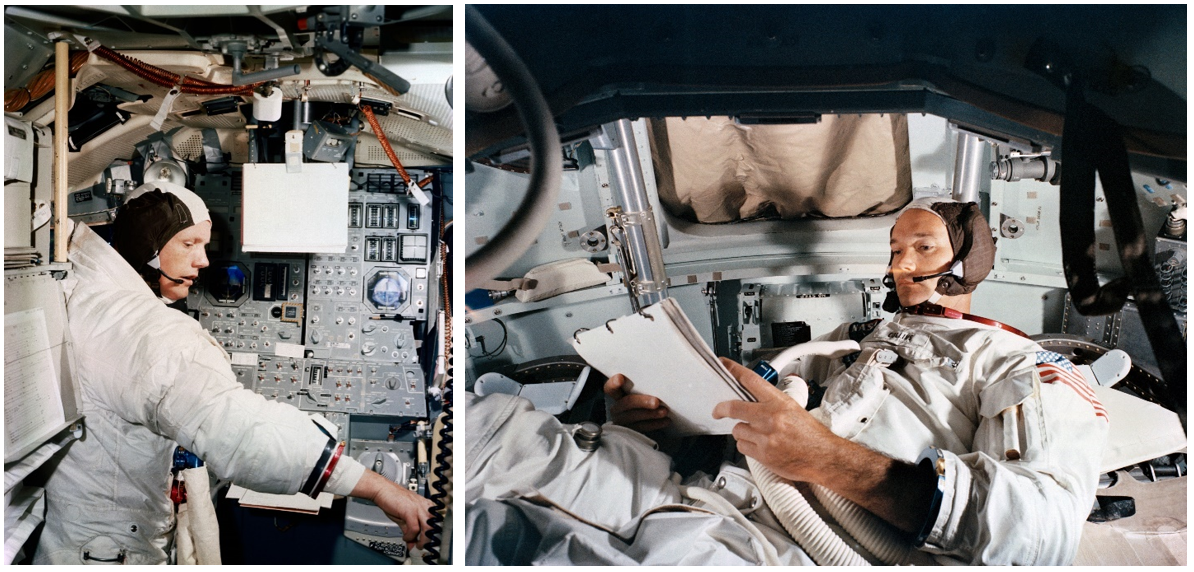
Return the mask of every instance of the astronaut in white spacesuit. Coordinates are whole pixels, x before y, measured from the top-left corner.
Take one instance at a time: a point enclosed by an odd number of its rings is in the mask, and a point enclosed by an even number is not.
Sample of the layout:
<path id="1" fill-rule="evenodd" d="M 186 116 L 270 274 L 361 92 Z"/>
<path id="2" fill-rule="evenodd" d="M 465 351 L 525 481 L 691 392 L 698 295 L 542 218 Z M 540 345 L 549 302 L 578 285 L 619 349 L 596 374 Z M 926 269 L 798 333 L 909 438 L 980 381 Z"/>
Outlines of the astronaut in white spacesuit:
<path id="1" fill-rule="evenodd" d="M 226 353 L 196 320 L 165 305 L 185 298 L 200 269 L 208 265 L 204 247 L 211 239 L 211 220 L 201 198 L 181 186 L 163 182 L 145 185 L 131 194 L 113 226 L 118 253 L 84 224 L 70 232 L 69 259 L 74 265 L 72 285 L 67 287 L 67 312 L 80 389 L 80 409 L 86 420 L 85 435 L 69 447 L 46 484 L 47 517 L 34 562 L 156 564 L 168 562 L 176 525 L 171 490 L 172 455 L 178 444 L 197 455 L 216 476 L 259 492 L 316 496 L 320 491 L 371 499 L 403 528 L 406 542 L 424 544 L 431 502 L 368 470 L 344 453 L 344 446 L 313 418 L 291 406 L 267 400 L 243 388 L 234 376 Z"/>
<path id="2" fill-rule="evenodd" d="M 1070 564 L 1076 555 L 1083 523 L 1091 509 L 1109 421 L 1092 390 L 1062 357 L 1047 351 L 1013 328 L 969 314 L 971 293 L 994 265 L 994 245 L 986 222 L 973 203 L 919 200 L 908 206 L 891 231 L 890 275 L 899 301 L 894 320 L 842 325 L 824 340 L 857 339 L 862 349 L 850 364 L 827 358 L 808 360 L 798 371 L 805 380 L 826 385 L 821 405 L 809 412 L 745 367 L 722 358 L 732 374 L 759 399 L 757 403 L 734 401 L 718 404 L 713 415 L 741 420 L 733 431 L 738 450 L 786 479 L 821 484 L 901 529 L 921 550 L 969 563 L 1008 564 Z M 616 400 L 611 412 L 615 423 L 647 431 L 668 426 L 666 404 L 651 396 L 624 393 L 625 377 L 616 374 L 606 383 L 605 392 Z"/>

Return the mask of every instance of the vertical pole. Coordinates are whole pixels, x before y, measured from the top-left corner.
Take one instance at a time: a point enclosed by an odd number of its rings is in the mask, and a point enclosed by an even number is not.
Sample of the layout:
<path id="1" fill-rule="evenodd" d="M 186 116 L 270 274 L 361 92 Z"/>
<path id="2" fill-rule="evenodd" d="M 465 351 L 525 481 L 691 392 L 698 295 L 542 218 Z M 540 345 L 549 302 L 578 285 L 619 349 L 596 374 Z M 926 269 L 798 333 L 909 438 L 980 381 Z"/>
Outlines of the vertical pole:
<path id="1" fill-rule="evenodd" d="M 53 203 L 54 243 L 53 262 L 66 262 L 68 240 L 66 220 L 68 216 L 67 205 L 68 172 L 67 157 L 68 118 L 70 95 L 69 70 L 70 66 L 69 45 L 66 41 L 57 41 L 55 45 L 55 100 L 54 157 L 54 196 Z"/>
<path id="2" fill-rule="evenodd" d="M 613 140 L 613 148 L 610 152 L 611 166 L 616 182 L 617 199 L 622 209 L 620 216 L 625 227 L 628 250 L 633 259 L 636 274 L 630 294 L 638 301 L 638 306 L 644 307 L 667 298 L 667 277 L 664 269 L 662 249 L 654 215 L 649 202 L 630 119 L 622 119 L 606 125 L 606 130 Z"/>
<path id="3" fill-rule="evenodd" d="M 953 182 L 953 198 L 961 202 L 973 202 L 981 204 L 979 200 L 979 195 L 983 176 L 990 172 L 985 162 L 987 146 L 978 136 L 959 130 Z"/>

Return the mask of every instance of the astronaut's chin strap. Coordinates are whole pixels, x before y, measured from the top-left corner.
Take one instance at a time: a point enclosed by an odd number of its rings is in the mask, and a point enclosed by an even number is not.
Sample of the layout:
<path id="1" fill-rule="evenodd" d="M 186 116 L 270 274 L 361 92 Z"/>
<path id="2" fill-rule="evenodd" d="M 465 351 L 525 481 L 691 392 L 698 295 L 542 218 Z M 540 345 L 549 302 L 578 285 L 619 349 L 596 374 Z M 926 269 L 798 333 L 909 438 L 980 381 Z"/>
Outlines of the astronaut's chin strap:
<path id="1" fill-rule="evenodd" d="M 942 298 L 942 294 L 934 290 L 930 296 L 927 301 L 928 304 L 937 304 L 940 300 Z"/>
<path id="2" fill-rule="evenodd" d="M 967 320 L 1004 330 L 1025 338 L 1030 338 L 1027 334 L 1011 326 L 983 317 L 962 312 L 954 309 L 941 306 L 934 303 L 934 296 L 940 300 L 940 295 L 935 292 L 927 301 L 914 306 L 901 308 L 901 312 L 911 314 L 925 316 Z"/>

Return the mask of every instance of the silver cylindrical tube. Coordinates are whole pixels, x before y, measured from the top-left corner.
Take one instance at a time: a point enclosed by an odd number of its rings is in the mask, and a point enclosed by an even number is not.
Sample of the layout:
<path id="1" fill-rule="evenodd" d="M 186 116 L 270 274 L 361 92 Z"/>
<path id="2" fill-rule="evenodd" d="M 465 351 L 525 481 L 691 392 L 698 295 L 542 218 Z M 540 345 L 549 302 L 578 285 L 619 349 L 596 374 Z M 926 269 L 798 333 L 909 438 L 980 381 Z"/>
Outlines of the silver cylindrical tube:
<path id="1" fill-rule="evenodd" d="M 988 175 L 990 171 L 986 158 L 987 145 L 978 136 L 958 130 L 958 139 L 953 180 L 953 198 L 961 202 L 979 202 L 979 194 L 984 175 Z"/>
<path id="2" fill-rule="evenodd" d="M 629 253 L 633 257 L 638 274 L 635 281 L 635 290 L 631 293 L 643 307 L 656 303 L 667 297 L 667 277 L 664 267 L 662 249 L 653 211 L 649 201 L 633 134 L 632 123 L 625 118 L 607 125 L 608 131 L 614 136 L 616 148 L 609 152 L 613 177 L 616 181 L 616 197 L 628 220 L 637 224 L 626 224 L 626 238 Z"/>

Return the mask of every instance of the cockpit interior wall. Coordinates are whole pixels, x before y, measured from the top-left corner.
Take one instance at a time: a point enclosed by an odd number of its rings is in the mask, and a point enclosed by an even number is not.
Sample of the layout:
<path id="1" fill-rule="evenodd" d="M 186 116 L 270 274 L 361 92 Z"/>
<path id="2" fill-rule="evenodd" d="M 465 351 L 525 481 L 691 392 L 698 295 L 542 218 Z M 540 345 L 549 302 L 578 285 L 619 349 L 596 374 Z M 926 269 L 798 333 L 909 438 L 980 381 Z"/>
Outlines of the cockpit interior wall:
<path id="1" fill-rule="evenodd" d="M 825 563 L 796 531 L 762 525 L 777 508 L 731 438 L 708 434 L 688 442 L 611 423 L 619 408 L 603 391 L 607 372 L 586 368 L 582 343 L 654 314 L 644 299 L 671 299 L 691 324 L 681 335 L 747 367 L 785 356 L 785 350 L 836 331 L 856 341 L 877 326 L 903 323 L 883 308 L 892 257 L 892 229 L 903 207 L 915 199 L 951 198 L 976 202 L 996 241 L 993 267 L 973 294 L 968 311 L 1024 333 L 1026 351 L 1070 361 L 1113 413 L 1108 440 L 1066 464 L 1067 469 L 1099 458 L 1099 482 L 1094 501 L 1066 563 L 1185 564 L 1186 436 L 1147 336 L 1149 323 L 1134 300 L 1108 316 L 1085 316 L 1069 294 L 1059 221 L 1076 216 L 1060 199 L 1067 90 L 1076 84 L 1123 128 L 1129 193 L 1145 230 L 1138 237 L 1116 235 L 1116 220 L 1132 209 L 1112 208 L 1101 181 L 1091 181 L 1093 242 L 1089 247 L 1101 283 L 1126 275 L 1120 246 L 1146 250 L 1183 344 L 1186 336 L 1185 229 L 1186 213 L 1185 76 L 1164 53 L 1185 53 L 1184 8 L 1045 8 L 1030 22 L 1018 8 L 910 7 L 573 6 L 546 6 L 532 18 L 513 6 L 477 6 L 472 16 L 489 24 L 466 29 L 488 45 L 471 53 L 467 137 L 466 247 L 471 254 L 498 238 L 524 198 L 542 190 L 529 175 L 540 154 L 508 93 L 488 89 L 505 79 L 484 64 L 496 32 L 521 62 L 551 111 L 562 142 L 563 167 L 547 221 L 522 254 L 468 293 L 465 323 L 469 417 L 484 429 L 467 442 L 469 564 Z M 675 357 L 640 339 L 623 349 L 627 363 L 657 365 L 661 379 Z M 897 435 L 866 413 L 852 418 L 860 433 Z M 849 393 L 860 401 L 890 395 L 884 374 L 882 391 Z M 1006 524 L 1025 527 L 1034 504 Z M 716 523 L 699 522 L 698 510 L 717 512 Z M 865 360 L 851 367 L 890 367 Z M 930 359 L 902 355 L 894 363 Z M 702 33 L 714 21 L 722 33 Z M 863 552 L 863 560 L 891 562 Z M 621 390 L 635 394 L 633 378 Z"/>
<path id="2" fill-rule="evenodd" d="M 128 194 L 145 183 L 165 181 L 193 190 L 205 203 L 212 223 L 207 266 L 198 272 L 181 308 L 228 354 L 232 373 L 246 390 L 331 421 L 348 457 L 435 504 L 427 548 L 408 550 L 401 526 L 389 519 L 378 505 L 351 497 L 291 511 L 285 503 L 217 485 L 223 563 L 381 564 L 408 561 L 450 563 L 451 491 L 451 291 L 445 246 L 453 216 L 453 6 L 191 6 L 5 6 L 5 177 L 6 276 L 18 286 L 6 290 L 6 307 L 36 299 L 29 291 L 71 278 L 70 264 L 50 261 L 49 205 L 65 205 L 64 215 L 106 237 Z M 27 458 L 41 461 L 85 432 L 87 416 L 66 431 L 59 431 Z M 55 189 L 52 130 L 56 123 L 69 126 L 62 189 Z M 6 527 L 6 563 L 29 561 L 38 544 Z M 56 44 L 69 45 L 67 89 L 55 91 Z M 77 390 L 67 367 L 60 379 L 68 420 L 76 418 Z M 6 502 L 6 522 L 45 507 L 20 501 Z M 6 456 L 6 482 L 20 481 L 15 460 Z M 61 348 L 61 324 L 51 321 L 51 346 Z M 39 491 L 36 471 L 22 490 Z M 64 309 L 44 309 L 54 319 Z"/>

